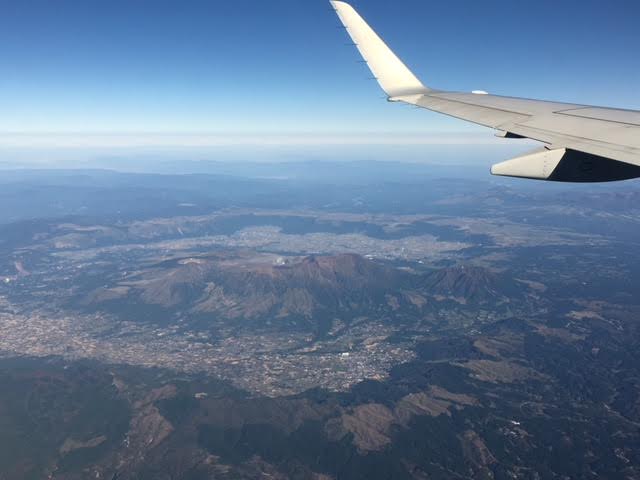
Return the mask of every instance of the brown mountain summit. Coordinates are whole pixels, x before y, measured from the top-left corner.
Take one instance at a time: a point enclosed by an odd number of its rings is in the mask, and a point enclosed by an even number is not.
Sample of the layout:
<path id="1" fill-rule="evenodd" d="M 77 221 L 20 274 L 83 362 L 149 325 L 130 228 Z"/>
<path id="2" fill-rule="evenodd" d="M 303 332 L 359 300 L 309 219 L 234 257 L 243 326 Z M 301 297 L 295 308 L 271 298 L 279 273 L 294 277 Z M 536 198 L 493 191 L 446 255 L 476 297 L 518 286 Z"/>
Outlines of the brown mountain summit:
<path id="1" fill-rule="evenodd" d="M 107 308 L 114 303 L 156 305 L 166 311 L 215 319 L 272 319 L 295 317 L 309 320 L 316 316 L 347 317 L 355 315 L 403 313 L 418 314 L 430 303 L 429 298 L 464 300 L 470 302 L 480 302 L 502 296 L 505 283 L 499 276 L 481 267 L 459 267 L 447 268 L 424 274 L 414 273 L 354 254 L 326 255 L 315 255 L 304 257 L 280 257 L 276 255 L 241 252 L 166 261 L 134 274 L 112 287 L 101 288 L 91 293 L 87 299 L 86 304 Z"/>

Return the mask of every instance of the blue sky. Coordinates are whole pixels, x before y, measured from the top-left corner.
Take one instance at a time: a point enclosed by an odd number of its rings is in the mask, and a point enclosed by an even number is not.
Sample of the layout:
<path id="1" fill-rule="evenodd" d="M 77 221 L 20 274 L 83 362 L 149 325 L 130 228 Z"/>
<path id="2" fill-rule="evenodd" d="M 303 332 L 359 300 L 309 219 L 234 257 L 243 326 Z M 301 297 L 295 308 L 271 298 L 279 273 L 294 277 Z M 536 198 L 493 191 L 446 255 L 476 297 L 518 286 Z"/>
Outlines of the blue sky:
<path id="1" fill-rule="evenodd" d="M 203 135 L 238 143 L 284 143 L 324 143 L 343 137 L 364 145 L 370 139 L 392 138 L 391 143 L 415 142 L 415 137 L 439 138 L 441 132 L 461 132 L 467 143 L 481 142 L 483 129 L 425 111 L 387 103 L 349 43 L 327 1 L 290 0 L 182 1 L 142 0 L 78 1 L 4 1 L 0 1 L 0 131 L 6 144 L 29 144 L 34 136 L 47 132 L 43 145 L 60 133 L 61 142 L 98 143 L 112 134 L 133 144 L 142 132 L 150 145 L 155 135 L 193 141 L 191 135 Z M 482 89 L 499 94 L 640 109 L 640 34 L 638 27 L 640 4 L 637 0 L 436 1 L 414 0 L 359 0 L 352 3 L 427 85 L 456 90 Z"/>

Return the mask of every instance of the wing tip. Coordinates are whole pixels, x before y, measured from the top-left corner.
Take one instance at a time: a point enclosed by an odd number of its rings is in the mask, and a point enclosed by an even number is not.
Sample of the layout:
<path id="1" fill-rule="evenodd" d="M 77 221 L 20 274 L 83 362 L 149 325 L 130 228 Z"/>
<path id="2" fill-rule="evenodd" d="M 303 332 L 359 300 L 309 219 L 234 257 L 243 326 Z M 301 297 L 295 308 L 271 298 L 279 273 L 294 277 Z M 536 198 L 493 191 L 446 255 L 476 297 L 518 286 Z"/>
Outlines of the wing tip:
<path id="1" fill-rule="evenodd" d="M 350 10 L 354 10 L 352 6 L 348 3 L 340 0 L 330 0 L 330 3 L 334 9 L 338 12 L 350 9 Z"/>
<path id="2" fill-rule="evenodd" d="M 335 10 L 341 22 L 344 26 L 376 80 L 388 97 L 395 97 L 418 93 L 423 93 L 428 90 L 422 83 L 396 55 L 379 36 L 350 4 L 341 0 L 329 0 Z"/>

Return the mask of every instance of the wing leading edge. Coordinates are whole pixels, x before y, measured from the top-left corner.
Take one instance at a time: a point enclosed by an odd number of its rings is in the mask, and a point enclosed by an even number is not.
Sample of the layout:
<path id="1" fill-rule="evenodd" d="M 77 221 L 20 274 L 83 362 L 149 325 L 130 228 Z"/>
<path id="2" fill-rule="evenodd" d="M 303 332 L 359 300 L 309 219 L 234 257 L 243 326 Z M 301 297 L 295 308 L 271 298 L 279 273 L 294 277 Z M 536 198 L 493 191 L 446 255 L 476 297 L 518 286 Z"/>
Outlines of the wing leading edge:
<path id="1" fill-rule="evenodd" d="M 602 182 L 640 177 L 640 111 L 635 111 L 490 95 L 483 92 L 462 93 L 437 90 L 425 86 L 407 67 L 349 4 L 341 1 L 330 1 L 342 23 L 390 101 L 407 103 L 495 129 L 499 135 L 508 138 L 528 138 L 545 143 L 544 149 L 492 166 L 492 174 L 546 180 L 576 182 Z"/>

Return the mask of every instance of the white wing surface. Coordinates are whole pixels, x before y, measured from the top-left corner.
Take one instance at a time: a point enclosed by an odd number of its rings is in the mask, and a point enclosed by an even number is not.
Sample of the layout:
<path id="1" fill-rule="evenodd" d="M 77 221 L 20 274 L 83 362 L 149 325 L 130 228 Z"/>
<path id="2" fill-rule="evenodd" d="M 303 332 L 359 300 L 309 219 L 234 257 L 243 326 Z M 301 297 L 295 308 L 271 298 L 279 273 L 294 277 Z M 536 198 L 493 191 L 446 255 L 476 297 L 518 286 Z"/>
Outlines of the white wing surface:
<path id="1" fill-rule="evenodd" d="M 545 180 L 580 182 L 612 181 L 640 177 L 640 112 L 636 111 L 490 95 L 485 92 L 460 93 L 432 89 L 424 86 L 350 5 L 341 1 L 331 1 L 340 19 L 389 100 L 411 104 L 498 130 L 498 134 L 507 138 L 529 138 L 546 144 L 543 150 L 492 166 L 492 174 Z"/>

